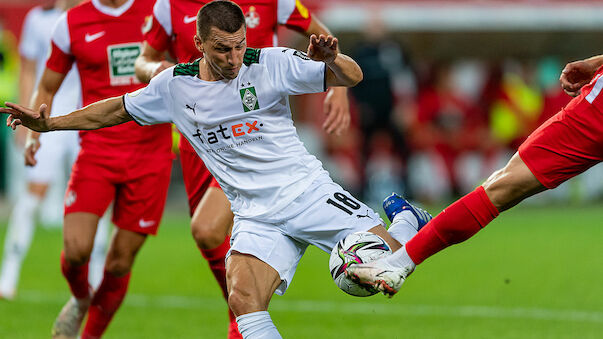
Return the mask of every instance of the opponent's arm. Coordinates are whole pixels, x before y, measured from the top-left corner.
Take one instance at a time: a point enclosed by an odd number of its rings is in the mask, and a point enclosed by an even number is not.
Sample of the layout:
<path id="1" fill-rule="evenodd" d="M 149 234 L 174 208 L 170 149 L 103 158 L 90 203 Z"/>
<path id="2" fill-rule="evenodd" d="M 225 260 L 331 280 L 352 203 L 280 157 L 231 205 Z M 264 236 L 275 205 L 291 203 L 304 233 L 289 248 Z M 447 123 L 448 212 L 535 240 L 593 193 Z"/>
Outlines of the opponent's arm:
<path id="1" fill-rule="evenodd" d="M 591 81 L 597 69 L 603 65 L 603 55 L 599 55 L 590 58 L 569 63 L 564 68 L 560 76 L 560 82 L 563 89 L 569 96 L 576 96 L 580 94 L 580 89 Z"/>
<path id="2" fill-rule="evenodd" d="M 35 85 L 36 68 L 36 64 L 35 60 L 27 58 L 22 56 L 20 64 L 19 81 L 19 103 L 26 105 L 30 103 L 32 92 Z M 28 130 L 23 128 L 17 130 L 15 136 L 16 141 L 18 145 L 25 146 L 27 138 Z"/>
<path id="3" fill-rule="evenodd" d="M 331 87 L 328 91 L 323 104 L 323 110 L 327 116 L 322 127 L 328 133 L 333 133 L 339 135 L 348 128 L 351 121 L 347 91 L 347 87 Z M 305 32 L 308 37 L 312 35 L 320 36 L 321 34 L 325 36 L 332 35 L 328 28 L 319 20 L 316 17 L 312 16 L 310 24 Z M 337 47 L 337 52 L 340 52 L 338 46 Z"/>
<path id="4" fill-rule="evenodd" d="M 358 64 L 350 57 L 341 53 L 338 53 L 337 49 L 338 39 L 331 36 L 319 35 L 321 36 L 311 35 L 307 55 L 312 59 L 316 61 L 323 61 L 328 68 L 326 78 L 327 86 L 336 86 L 353 87 L 362 80 L 363 76 L 362 71 Z"/>
<path id="5" fill-rule="evenodd" d="M 45 103 L 49 114 L 51 107 L 55 95 L 67 75 L 45 68 L 36 90 L 31 97 L 29 103 L 29 107 L 38 107 Z M 39 138 L 40 134 L 32 130 L 28 130 L 26 138 L 24 152 L 25 164 L 28 166 L 33 166 L 37 163 L 35 156 L 41 145 L 40 146 Z"/>
<path id="6" fill-rule="evenodd" d="M 155 49 L 146 40 L 143 44 L 142 52 L 137 58 L 135 62 L 135 74 L 140 81 L 144 83 L 149 83 L 151 79 L 162 71 L 174 65 L 175 64 L 164 59 L 164 53 Z"/>
<path id="7" fill-rule="evenodd" d="M 75 111 L 67 115 L 50 118 L 48 116 L 49 109 L 44 103 L 39 107 L 38 111 L 34 111 L 25 107 L 12 103 L 6 103 L 6 108 L 0 108 L 0 113 L 10 114 L 6 124 L 13 128 L 21 124 L 29 128 L 38 132 L 44 132 L 56 130 L 90 130 L 108 127 L 127 122 L 133 119 L 126 111 L 123 104 L 123 96 L 102 100 Z"/>

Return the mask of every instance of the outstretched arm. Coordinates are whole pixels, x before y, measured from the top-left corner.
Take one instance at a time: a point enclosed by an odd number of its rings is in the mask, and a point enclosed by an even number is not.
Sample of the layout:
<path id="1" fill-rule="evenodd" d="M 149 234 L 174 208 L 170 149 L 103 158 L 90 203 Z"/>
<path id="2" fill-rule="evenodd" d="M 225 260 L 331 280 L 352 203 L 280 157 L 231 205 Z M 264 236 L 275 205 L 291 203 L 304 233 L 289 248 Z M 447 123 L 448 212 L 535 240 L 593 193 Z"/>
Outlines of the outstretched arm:
<path id="1" fill-rule="evenodd" d="M 15 129 L 17 125 L 22 125 L 38 132 L 44 132 L 56 130 L 90 130 L 113 126 L 133 120 L 132 118 L 126 111 L 123 104 L 123 96 L 103 100 L 92 104 L 64 116 L 49 118 L 49 111 L 46 104 L 42 104 L 37 111 L 32 110 L 17 104 L 7 102 L 6 107 L 0 108 L 0 113 L 8 114 L 7 125 Z"/>
<path id="2" fill-rule="evenodd" d="M 338 40 L 330 35 L 326 36 L 322 35 L 318 37 L 315 35 L 311 35 L 307 53 L 310 58 L 316 61 L 324 61 L 328 68 L 326 82 L 328 86 L 337 86 L 352 87 L 359 83 L 363 78 L 362 70 L 359 66 L 352 58 L 337 51 Z"/>
<path id="3" fill-rule="evenodd" d="M 574 97 L 580 94 L 580 89 L 591 81 L 597 69 L 603 65 L 603 55 L 599 55 L 583 60 L 572 62 L 567 64 L 562 71 L 560 78 L 560 82 L 563 89 L 567 94 Z"/>

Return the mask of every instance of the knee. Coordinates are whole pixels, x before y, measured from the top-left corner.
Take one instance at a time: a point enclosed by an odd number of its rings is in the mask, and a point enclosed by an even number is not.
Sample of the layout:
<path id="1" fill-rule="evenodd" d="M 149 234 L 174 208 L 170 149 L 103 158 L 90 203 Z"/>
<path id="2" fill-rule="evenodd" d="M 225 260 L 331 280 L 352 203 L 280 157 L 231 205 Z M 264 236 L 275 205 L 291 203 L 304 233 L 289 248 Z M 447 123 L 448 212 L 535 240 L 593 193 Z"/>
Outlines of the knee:
<path id="1" fill-rule="evenodd" d="M 64 258 L 67 263 L 74 265 L 80 265 L 85 264 L 89 260 L 92 249 L 90 245 L 80 239 L 65 236 L 64 243 Z"/>
<path id="2" fill-rule="evenodd" d="M 191 223 L 191 229 L 192 235 L 197 245 L 201 249 L 212 249 L 217 247 L 221 245 L 224 241 L 226 237 L 226 231 L 214 223 L 193 220 Z"/>
<path id="3" fill-rule="evenodd" d="M 521 177 L 521 176 L 507 166 L 504 168 L 495 172 L 484 182 L 483 186 L 487 195 L 495 207 L 501 212 L 515 205 L 520 201 L 529 196 L 529 188 Z"/>
<path id="4" fill-rule="evenodd" d="M 111 274 L 115 276 L 122 276 L 130 272 L 133 264 L 134 258 L 134 254 L 126 253 L 115 251 L 108 251 L 105 266 L 105 270 Z"/>
<path id="5" fill-rule="evenodd" d="M 237 316 L 244 314 L 267 309 L 267 307 L 263 307 L 258 299 L 249 291 L 243 288 L 239 288 L 235 286 L 230 286 L 228 297 L 228 304 L 233 313 Z"/>

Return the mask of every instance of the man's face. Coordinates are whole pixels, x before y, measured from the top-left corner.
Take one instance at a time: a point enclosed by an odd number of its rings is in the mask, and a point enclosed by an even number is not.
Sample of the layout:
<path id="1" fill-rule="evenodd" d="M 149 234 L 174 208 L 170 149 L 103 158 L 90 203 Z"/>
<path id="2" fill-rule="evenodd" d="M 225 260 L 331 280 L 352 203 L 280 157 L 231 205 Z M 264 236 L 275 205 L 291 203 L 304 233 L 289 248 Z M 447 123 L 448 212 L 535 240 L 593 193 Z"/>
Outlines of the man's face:
<path id="1" fill-rule="evenodd" d="M 243 24 L 240 29 L 234 33 L 230 33 L 220 30 L 215 27 L 211 28 L 210 33 L 207 39 L 203 41 L 197 38 L 195 40 L 200 42 L 197 46 L 204 54 L 206 61 L 211 68 L 212 73 L 224 79 L 232 79 L 236 78 L 242 65 L 246 47 L 246 30 Z"/>

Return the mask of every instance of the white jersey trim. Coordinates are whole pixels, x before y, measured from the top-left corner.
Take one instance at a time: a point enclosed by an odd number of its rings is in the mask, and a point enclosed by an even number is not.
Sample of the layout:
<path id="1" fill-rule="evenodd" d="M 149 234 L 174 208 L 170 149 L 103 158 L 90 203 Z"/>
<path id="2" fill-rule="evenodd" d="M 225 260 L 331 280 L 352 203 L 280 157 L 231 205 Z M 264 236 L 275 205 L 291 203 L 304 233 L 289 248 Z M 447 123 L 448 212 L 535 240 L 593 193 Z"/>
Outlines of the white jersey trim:
<path id="1" fill-rule="evenodd" d="M 153 8 L 153 14 L 168 36 L 172 35 L 171 8 L 170 0 L 157 0 Z"/>
<path id="2" fill-rule="evenodd" d="M 294 12 L 296 4 L 296 0 L 277 0 L 277 20 L 278 24 L 286 24 L 290 17 L 293 12 Z"/>
<path id="3" fill-rule="evenodd" d="M 57 47 L 64 53 L 70 55 L 71 53 L 71 40 L 68 26 L 67 17 L 67 13 L 63 13 L 57 22 L 54 28 L 52 35 L 52 40 Z"/>
<path id="4" fill-rule="evenodd" d="M 92 3 L 95 8 L 102 13 L 110 16 L 117 17 L 121 16 L 124 13 L 133 5 L 134 1 L 135 0 L 129 0 L 121 6 L 117 8 L 106 6 L 100 3 L 100 0 L 92 0 Z"/>
<path id="5" fill-rule="evenodd" d="M 590 93 L 586 96 L 586 100 L 590 103 L 592 104 L 593 102 L 597 97 L 600 93 L 603 88 L 603 77 L 599 76 L 597 80 Z"/>

